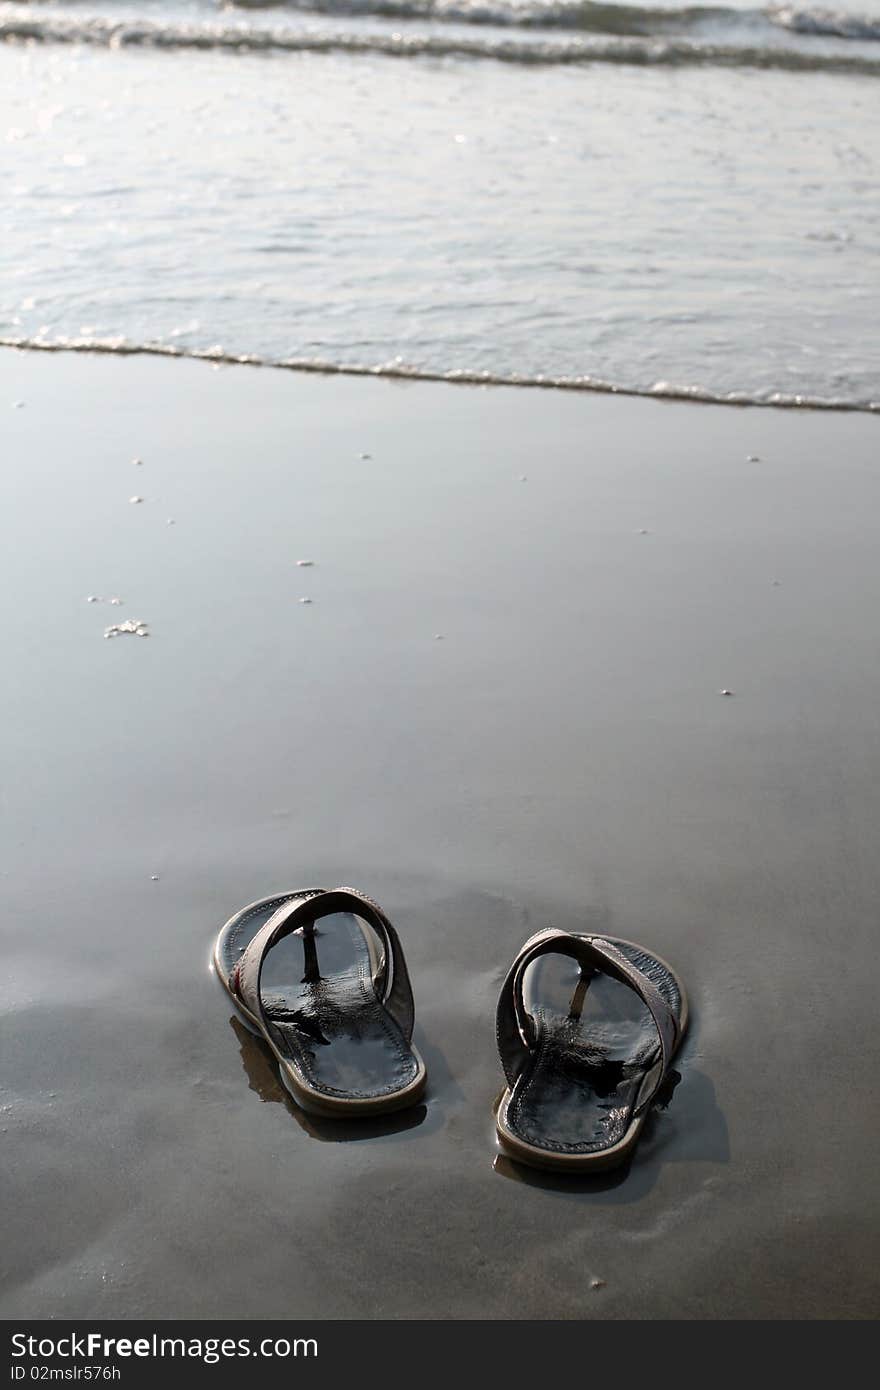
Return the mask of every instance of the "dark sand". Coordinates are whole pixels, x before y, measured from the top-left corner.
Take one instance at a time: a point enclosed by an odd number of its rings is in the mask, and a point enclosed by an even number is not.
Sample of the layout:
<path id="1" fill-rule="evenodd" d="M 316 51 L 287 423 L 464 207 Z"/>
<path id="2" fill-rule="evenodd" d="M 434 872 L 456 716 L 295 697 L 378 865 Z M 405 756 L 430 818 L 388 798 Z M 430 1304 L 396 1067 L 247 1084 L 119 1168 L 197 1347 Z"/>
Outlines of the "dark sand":
<path id="1" fill-rule="evenodd" d="M 880 436 L 876 419 L 299 376 L 183 362 L 5 354 L 0 359 L 4 518 L 2 1155 L 5 1211 L 0 1314 L 9 1317 L 868 1317 L 878 1310 L 877 916 L 880 905 Z M 688 985 L 695 1014 L 671 1107 L 656 1114 L 629 1170 L 578 1186 L 495 1163 L 491 1103 L 501 1087 L 492 1022 L 501 975 L 526 934 L 550 922 L 642 939 L 673 963 Z M 357 884 L 380 900 L 402 931 L 416 988 L 418 1044 L 431 1068 L 428 1106 L 386 1127 L 314 1128 L 284 1098 L 265 1051 L 238 1027 L 207 963 L 214 932 L 232 911 L 259 895 L 316 882 Z M 105 625 L 144 618 L 152 636 L 102 639 Z M 122 596 L 124 607 L 85 603 L 88 594 Z"/>

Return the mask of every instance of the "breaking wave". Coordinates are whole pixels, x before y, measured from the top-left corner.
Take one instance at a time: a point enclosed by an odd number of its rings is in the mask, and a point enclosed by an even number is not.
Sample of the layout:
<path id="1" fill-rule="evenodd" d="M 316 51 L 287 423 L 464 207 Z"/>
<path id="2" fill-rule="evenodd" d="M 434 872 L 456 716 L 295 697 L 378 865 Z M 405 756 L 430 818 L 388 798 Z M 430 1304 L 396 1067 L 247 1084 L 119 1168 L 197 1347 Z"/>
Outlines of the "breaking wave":
<path id="1" fill-rule="evenodd" d="M 548 6 L 472 6 L 464 0 L 339 0 L 312 0 L 308 9 L 335 16 L 365 15 L 489 24 L 521 30 L 516 36 L 433 27 L 430 31 L 328 28 L 323 30 L 249 19 L 230 23 L 207 20 L 147 19 L 76 13 L 47 13 L 46 8 L 0 5 L 0 41 L 97 45 L 111 48 L 148 47 L 154 50 L 215 50 L 233 53 L 273 52 L 370 54 L 401 58 L 459 58 L 534 65 L 570 65 L 607 64 L 670 67 L 721 66 L 804 72 L 833 72 L 880 76 L 880 53 L 870 51 L 880 36 L 880 22 L 829 12 L 790 9 L 743 11 L 721 8 L 654 9 L 559 1 Z M 542 36 L 532 31 L 551 28 L 590 31 L 564 36 Z M 844 41 L 856 38 L 863 42 L 856 52 Z M 819 47 L 808 40 L 822 34 L 827 42 Z"/>
<path id="2" fill-rule="evenodd" d="M 528 29 L 560 29 L 637 36 L 651 36 L 666 32 L 682 33 L 727 28 L 740 32 L 744 27 L 782 29 L 793 33 L 880 42 L 880 18 L 821 8 L 816 9 L 781 6 L 742 8 L 720 5 L 653 6 L 607 3 L 597 0 L 501 0 L 284 0 L 282 8 L 289 11 L 336 16 L 376 17 Z M 250 11 L 279 8 L 278 0 L 230 0 L 234 8 Z"/>

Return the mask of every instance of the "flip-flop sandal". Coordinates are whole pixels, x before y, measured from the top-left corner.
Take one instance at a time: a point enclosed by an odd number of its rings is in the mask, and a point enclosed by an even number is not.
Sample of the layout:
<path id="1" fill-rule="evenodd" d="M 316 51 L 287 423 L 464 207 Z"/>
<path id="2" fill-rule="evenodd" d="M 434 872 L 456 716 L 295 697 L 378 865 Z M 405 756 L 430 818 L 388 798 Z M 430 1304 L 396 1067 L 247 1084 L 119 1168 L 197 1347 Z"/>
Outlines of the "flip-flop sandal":
<path id="1" fill-rule="evenodd" d="M 413 994 L 398 934 L 378 904 L 353 889 L 340 888 L 332 890 L 310 889 L 265 898 L 242 909 L 221 929 L 214 950 L 215 969 L 243 1022 L 269 1045 L 277 1060 L 282 1081 L 302 1109 L 327 1118 L 369 1116 L 401 1109 L 415 1103 L 425 1090 L 426 1065 L 411 1041 L 414 1019 Z"/>
<path id="2" fill-rule="evenodd" d="M 502 986 L 497 1013 L 497 1043 L 508 1085 L 496 1111 L 496 1128 L 501 1153 L 529 1166 L 573 1173 L 589 1173 L 621 1164 L 632 1151 L 686 1029 L 688 1012 L 685 990 L 670 966 L 658 956 L 627 940 L 569 933 L 551 928 L 532 937 L 520 950 Z"/>

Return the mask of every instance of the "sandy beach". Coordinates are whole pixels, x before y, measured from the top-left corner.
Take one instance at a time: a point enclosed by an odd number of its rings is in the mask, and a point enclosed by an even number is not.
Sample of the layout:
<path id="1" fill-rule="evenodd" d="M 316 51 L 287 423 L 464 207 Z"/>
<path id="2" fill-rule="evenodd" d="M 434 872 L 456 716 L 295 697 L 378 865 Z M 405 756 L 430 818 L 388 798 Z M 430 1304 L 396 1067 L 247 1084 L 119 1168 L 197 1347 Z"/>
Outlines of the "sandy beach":
<path id="1" fill-rule="evenodd" d="M 3 1318 L 867 1318 L 878 1309 L 877 927 L 880 797 L 880 480 L 876 418 L 311 376 L 200 363 L 5 352 L 0 357 L 5 536 L 4 681 L 2 1124 L 7 1205 L 0 1308 Z M 502 1085 L 492 1026 L 500 979 L 525 936 L 548 923 L 649 941 L 686 980 L 694 1013 L 676 1088 L 625 1170 L 579 1184 L 496 1161 L 491 1106 Z M 259 896 L 316 882 L 356 884 L 381 902 L 401 931 L 414 981 L 418 1044 L 431 1073 L 424 1106 L 360 1128 L 307 1121 L 283 1095 L 267 1051 L 239 1027 L 207 963 L 214 934 L 231 912 Z M 147 623 L 149 640 L 103 632 L 123 621 Z"/>

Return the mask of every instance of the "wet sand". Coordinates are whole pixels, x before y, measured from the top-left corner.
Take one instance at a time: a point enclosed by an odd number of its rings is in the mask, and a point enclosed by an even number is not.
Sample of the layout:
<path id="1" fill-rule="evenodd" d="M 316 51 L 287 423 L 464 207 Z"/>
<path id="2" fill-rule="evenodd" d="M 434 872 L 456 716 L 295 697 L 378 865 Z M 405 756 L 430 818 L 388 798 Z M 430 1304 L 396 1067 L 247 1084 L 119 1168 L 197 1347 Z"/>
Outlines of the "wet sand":
<path id="1" fill-rule="evenodd" d="M 185 362 L 5 354 L 0 357 L 4 501 L 4 678 L 2 1140 L 6 1216 L 0 1315 L 46 1317 L 868 1318 L 878 1309 L 877 1029 L 880 782 L 880 476 L 876 419 L 314 377 Z M 526 935 L 547 923 L 641 939 L 674 964 L 689 988 L 694 1016 L 670 1107 L 656 1113 L 628 1169 L 579 1185 L 495 1161 L 491 1105 L 502 1084 L 493 1041 L 494 1002 L 506 965 Z M 207 962 L 214 933 L 235 908 L 262 895 L 316 882 L 355 884 L 378 898 L 400 929 L 416 988 L 417 1042 L 430 1067 L 430 1096 L 412 1115 L 358 1129 L 308 1122 L 282 1093 L 266 1051 L 237 1025 Z M 110 624 L 141 620 L 151 635 L 102 636 Z"/>

